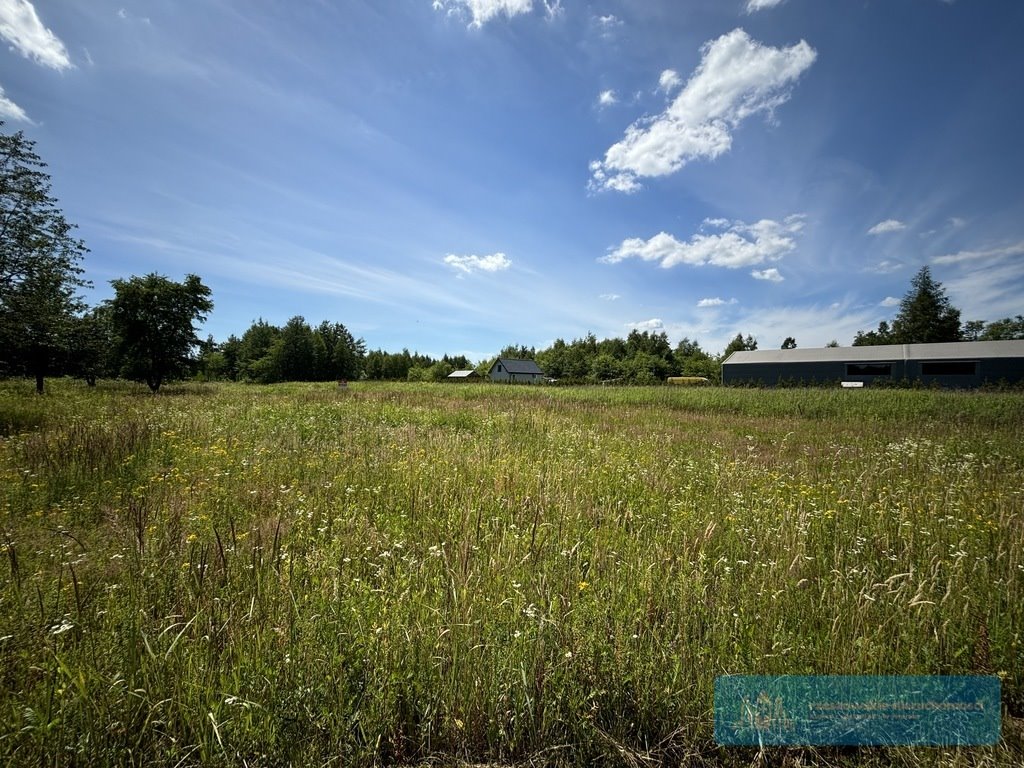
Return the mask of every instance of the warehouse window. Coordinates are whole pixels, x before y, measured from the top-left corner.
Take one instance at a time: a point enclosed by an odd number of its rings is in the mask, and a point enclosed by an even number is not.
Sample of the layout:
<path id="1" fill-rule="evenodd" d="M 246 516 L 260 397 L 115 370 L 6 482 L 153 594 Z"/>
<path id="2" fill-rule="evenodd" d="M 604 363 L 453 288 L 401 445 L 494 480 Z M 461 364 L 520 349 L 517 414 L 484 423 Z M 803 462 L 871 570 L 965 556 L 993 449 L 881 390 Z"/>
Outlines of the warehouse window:
<path id="1" fill-rule="evenodd" d="M 870 364 L 856 364 L 848 363 L 846 367 L 847 376 L 891 376 L 892 363 Z"/>
<path id="2" fill-rule="evenodd" d="M 936 362 L 922 362 L 922 375 L 928 375 L 963 376 L 974 376 L 977 372 L 977 361 L 940 361 Z"/>

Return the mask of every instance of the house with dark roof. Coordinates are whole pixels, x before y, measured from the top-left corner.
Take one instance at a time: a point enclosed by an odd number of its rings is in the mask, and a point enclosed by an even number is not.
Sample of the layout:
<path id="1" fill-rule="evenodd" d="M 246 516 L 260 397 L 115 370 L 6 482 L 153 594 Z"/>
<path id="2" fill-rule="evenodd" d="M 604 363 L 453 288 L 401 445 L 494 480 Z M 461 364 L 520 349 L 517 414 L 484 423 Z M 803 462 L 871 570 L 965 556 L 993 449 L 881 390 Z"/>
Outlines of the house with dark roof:
<path id="1" fill-rule="evenodd" d="M 835 382 L 858 383 L 862 386 L 886 382 L 916 381 L 928 386 L 967 388 L 1003 382 L 1013 384 L 1024 383 L 1024 340 L 964 342 L 775 350 L 737 351 L 730 355 L 722 364 L 722 384 L 772 386 L 785 382 L 824 383 Z"/>
<path id="2" fill-rule="evenodd" d="M 503 358 L 499 357 L 492 364 L 487 373 L 489 380 L 495 382 L 518 383 L 540 383 L 544 381 L 545 375 L 534 360 L 526 359 Z"/>

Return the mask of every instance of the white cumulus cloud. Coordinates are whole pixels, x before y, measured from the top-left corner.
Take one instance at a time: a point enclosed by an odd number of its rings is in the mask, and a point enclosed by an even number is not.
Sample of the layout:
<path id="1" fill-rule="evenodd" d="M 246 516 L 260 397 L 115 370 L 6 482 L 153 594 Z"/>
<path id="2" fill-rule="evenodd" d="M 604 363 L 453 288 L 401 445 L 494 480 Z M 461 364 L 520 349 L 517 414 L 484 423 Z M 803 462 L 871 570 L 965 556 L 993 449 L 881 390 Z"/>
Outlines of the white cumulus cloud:
<path id="1" fill-rule="evenodd" d="M 880 302 L 880 305 L 884 307 L 893 307 L 897 306 L 901 303 L 899 298 L 888 296 Z"/>
<path id="2" fill-rule="evenodd" d="M 643 332 L 644 331 L 658 331 L 664 329 L 664 323 L 662 319 L 658 318 L 653 318 L 648 320 L 635 322 L 625 324 L 630 328 Z"/>
<path id="3" fill-rule="evenodd" d="M 640 119 L 627 128 L 624 138 L 609 148 L 602 159 L 590 163 L 591 190 L 637 191 L 640 187 L 640 178 L 671 175 L 696 158 L 716 158 L 730 149 L 733 130 L 745 119 L 759 112 L 770 113 L 789 99 L 791 86 L 816 59 L 816 52 L 805 40 L 788 48 L 772 48 L 754 40 L 742 29 L 737 29 L 703 45 L 701 62 L 679 94 L 660 115 Z"/>
<path id="4" fill-rule="evenodd" d="M 777 6 L 786 0 L 748 0 L 746 7 L 746 13 L 750 14 L 758 11 L 772 8 Z"/>
<path id="5" fill-rule="evenodd" d="M 670 93 L 678 88 L 682 85 L 682 81 L 677 72 L 670 69 L 665 69 L 659 77 L 659 84 L 658 89 L 666 93 Z"/>
<path id="6" fill-rule="evenodd" d="M 699 308 L 708 308 L 736 304 L 738 301 L 734 298 L 727 300 L 718 297 L 712 298 L 704 298 L 698 301 L 697 306 Z"/>
<path id="7" fill-rule="evenodd" d="M 24 122 L 31 122 L 24 110 L 5 95 L 4 90 L 0 85 L 0 119 Z"/>
<path id="8" fill-rule="evenodd" d="M 768 281 L 777 283 L 781 282 L 785 279 L 776 268 L 769 268 L 764 270 L 754 270 L 749 274 L 756 279 Z"/>
<path id="9" fill-rule="evenodd" d="M 492 272 L 507 270 L 513 263 L 501 252 L 484 256 L 470 255 L 461 255 L 449 254 L 444 257 L 444 263 L 451 267 L 461 276 L 481 271 Z"/>
<path id="10" fill-rule="evenodd" d="M 790 216 L 780 222 L 764 219 L 752 224 L 720 220 L 705 220 L 704 225 L 725 230 L 711 234 L 697 233 L 687 241 L 681 241 L 664 231 L 646 240 L 639 238 L 626 239 L 598 261 L 613 264 L 631 258 L 638 258 L 644 261 L 657 261 L 665 269 L 684 263 L 695 266 L 710 265 L 731 268 L 737 268 L 761 264 L 767 261 L 776 261 L 796 248 L 796 235 L 803 229 L 805 216 L 799 214 Z"/>
<path id="11" fill-rule="evenodd" d="M 471 26 L 480 27 L 495 17 L 502 14 L 509 18 L 522 14 L 529 13 L 533 7 L 533 0 L 434 0 L 433 9 L 440 11 L 444 10 L 451 14 L 469 12 L 471 19 Z M 558 3 L 555 3 L 555 11 L 558 11 Z M 549 5 L 549 13 L 553 12 Z"/>
<path id="12" fill-rule="evenodd" d="M 598 101 L 600 106 L 609 106 L 617 103 L 617 98 L 614 91 L 610 89 L 602 91 L 599 95 Z"/>
<path id="13" fill-rule="evenodd" d="M 901 221 L 894 219 L 887 219 L 876 224 L 868 230 L 868 234 L 873 235 L 878 235 L 900 231 L 905 229 L 906 225 Z"/>
<path id="14" fill-rule="evenodd" d="M 936 257 L 933 261 L 937 264 L 952 264 L 983 259 L 998 259 L 1013 256 L 1024 255 L 1024 240 L 1005 247 L 982 250 L 965 250 Z"/>
<path id="15" fill-rule="evenodd" d="M 62 41 L 42 23 L 33 5 L 27 0 L 0 0 L 0 36 L 7 40 L 16 51 L 39 64 L 60 71 L 71 68 L 72 64 Z"/>
<path id="16" fill-rule="evenodd" d="M 618 294 L 610 293 L 598 295 L 600 299 L 608 301 L 613 301 L 617 300 L 622 297 Z"/>

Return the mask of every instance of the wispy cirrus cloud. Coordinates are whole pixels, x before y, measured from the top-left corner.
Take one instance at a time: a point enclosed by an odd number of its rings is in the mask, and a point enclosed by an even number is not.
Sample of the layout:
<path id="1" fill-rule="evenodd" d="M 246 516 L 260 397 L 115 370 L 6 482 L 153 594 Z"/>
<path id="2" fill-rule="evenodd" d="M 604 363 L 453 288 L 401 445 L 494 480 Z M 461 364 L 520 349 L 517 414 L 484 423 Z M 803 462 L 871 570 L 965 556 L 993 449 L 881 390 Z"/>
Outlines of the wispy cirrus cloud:
<path id="1" fill-rule="evenodd" d="M 880 306 L 887 307 L 894 307 L 900 305 L 901 300 L 895 297 L 888 296 L 880 302 Z"/>
<path id="2" fill-rule="evenodd" d="M 6 96 L 3 88 L 0 85 L 0 119 L 31 123 L 31 121 L 25 111 L 18 105 Z"/>
<path id="3" fill-rule="evenodd" d="M 623 26 L 623 21 L 613 14 L 594 16 L 592 19 L 600 31 L 601 38 L 609 39 L 613 36 L 616 29 Z"/>
<path id="4" fill-rule="evenodd" d="M 745 119 L 760 112 L 770 114 L 789 99 L 791 86 L 813 63 L 818 53 L 804 40 L 788 48 L 774 48 L 755 41 L 741 27 L 703 45 L 701 62 L 677 97 L 660 115 L 639 119 L 627 128 L 624 138 L 606 150 L 604 158 L 590 163 L 591 179 L 588 186 L 592 191 L 609 190 L 631 193 L 641 188 L 640 179 L 672 174 L 697 158 L 716 158 L 731 148 L 733 130 Z"/>
<path id="5" fill-rule="evenodd" d="M 1024 255 L 1024 240 L 1004 247 L 981 250 L 963 250 L 955 253 L 938 256 L 932 261 L 936 264 L 953 264 L 988 259 L 994 260 L 1014 256 Z"/>
<path id="6" fill-rule="evenodd" d="M 469 275 L 478 272 L 495 272 L 507 270 L 513 263 L 501 252 L 484 256 L 472 255 L 461 255 L 449 254 L 444 257 L 444 263 L 454 269 L 459 276 Z"/>
<path id="7" fill-rule="evenodd" d="M 887 219 L 876 224 L 868 230 L 868 234 L 873 235 L 878 235 L 896 232 L 906 229 L 906 224 L 901 221 L 894 219 Z"/>
<path id="8" fill-rule="evenodd" d="M 745 10 L 746 14 L 750 14 L 758 11 L 772 8 L 782 4 L 786 0 L 748 0 Z"/>
<path id="9" fill-rule="evenodd" d="M 48 28 L 41 21 L 34 6 L 27 0 L 0 0 L 0 36 L 9 42 L 14 50 L 18 51 L 24 57 L 34 61 L 39 65 L 62 71 L 73 67 L 67 51 L 62 41 Z"/>
<path id="10" fill-rule="evenodd" d="M 633 257 L 646 261 L 657 261 L 665 269 L 681 264 L 696 266 L 710 265 L 736 269 L 778 260 L 796 248 L 796 237 L 803 228 L 805 218 L 801 213 L 787 217 L 782 222 L 766 219 L 750 224 L 719 219 L 705 221 L 705 226 L 725 230 L 712 234 L 697 233 L 687 241 L 681 241 L 664 231 L 648 239 L 632 238 L 625 240 L 598 261 L 613 264 Z"/>
<path id="11" fill-rule="evenodd" d="M 890 274 L 902 269 L 906 266 L 903 262 L 885 259 L 871 267 L 867 267 L 865 271 L 877 274 Z"/>
<path id="12" fill-rule="evenodd" d="M 754 270 L 750 273 L 755 279 L 777 283 L 782 282 L 784 278 L 776 267 L 762 270 Z"/>
<path id="13" fill-rule="evenodd" d="M 719 297 L 715 297 L 713 298 L 704 298 L 699 300 L 697 304 L 697 308 L 710 308 L 729 305 L 733 305 L 738 303 L 737 299 L 733 298 L 726 300 Z"/>
<path id="14" fill-rule="evenodd" d="M 598 99 L 598 104 L 603 107 L 614 105 L 618 100 L 614 90 L 609 89 L 600 92 Z"/>
<path id="15" fill-rule="evenodd" d="M 607 301 L 616 301 L 622 297 L 618 294 L 610 293 L 601 294 L 598 298 Z"/>

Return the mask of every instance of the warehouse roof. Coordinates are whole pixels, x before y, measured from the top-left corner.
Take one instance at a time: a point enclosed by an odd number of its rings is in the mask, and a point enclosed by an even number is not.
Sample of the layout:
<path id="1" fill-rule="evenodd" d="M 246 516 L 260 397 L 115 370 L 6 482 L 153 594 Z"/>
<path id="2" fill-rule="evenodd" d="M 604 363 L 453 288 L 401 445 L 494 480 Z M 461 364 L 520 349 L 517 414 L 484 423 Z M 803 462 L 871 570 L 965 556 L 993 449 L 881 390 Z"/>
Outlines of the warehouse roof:
<path id="1" fill-rule="evenodd" d="M 728 364 L 796 363 L 823 362 L 864 362 L 910 360 L 972 360 L 992 358 L 1024 357 L 1024 340 L 988 341 L 844 347 L 793 349 L 786 350 L 775 349 L 733 352 L 723 363 Z"/>

